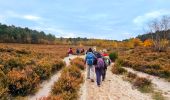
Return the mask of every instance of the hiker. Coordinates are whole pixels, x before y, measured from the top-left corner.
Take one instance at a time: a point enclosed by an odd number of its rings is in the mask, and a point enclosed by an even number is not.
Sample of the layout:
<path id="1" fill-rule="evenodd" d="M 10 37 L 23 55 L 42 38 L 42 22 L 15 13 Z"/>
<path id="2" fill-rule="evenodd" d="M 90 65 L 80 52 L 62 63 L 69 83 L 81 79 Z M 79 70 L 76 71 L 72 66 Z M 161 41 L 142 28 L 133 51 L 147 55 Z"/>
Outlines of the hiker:
<path id="1" fill-rule="evenodd" d="M 76 54 L 79 55 L 80 51 L 78 47 L 76 50 Z"/>
<path id="2" fill-rule="evenodd" d="M 104 56 L 102 55 L 103 56 L 104 66 L 103 70 L 102 71 L 102 81 L 104 81 L 106 76 L 107 67 L 111 64 L 111 60 L 109 59 L 109 55 L 108 57 L 106 53 Z"/>
<path id="3" fill-rule="evenodd" d="M 100 88 L 101 82 L 102 72 L 104 68 L 104 62 L 102 57 L 100 53 L 98 53 L 97 56 L 97 64 L 95 66 L 96 78 L 97 84 Z"/>
<path id="4" fill-rule="evenodd" d="M 94 82 L 94 73 L 95 67 L 94 69 L 93 63 L 95 58 L 95 54 L 94 56 L 92 49 L 90 47 L 86 55 L 85 60 L 85 64 L 87 64 L 87 79 L 91 79 L 92 82 Z"/>
<path id="5" fill-rule="evenodd" d="M 68 53 L 69 56 L 73 55 L 73 51 L 72 48 L 69 48 Z"/>
<path id="6" fill-rule="evenodd" d="M 82 53 L 86 52 L 85 51 L 82 47 L 81 52 Z"/>

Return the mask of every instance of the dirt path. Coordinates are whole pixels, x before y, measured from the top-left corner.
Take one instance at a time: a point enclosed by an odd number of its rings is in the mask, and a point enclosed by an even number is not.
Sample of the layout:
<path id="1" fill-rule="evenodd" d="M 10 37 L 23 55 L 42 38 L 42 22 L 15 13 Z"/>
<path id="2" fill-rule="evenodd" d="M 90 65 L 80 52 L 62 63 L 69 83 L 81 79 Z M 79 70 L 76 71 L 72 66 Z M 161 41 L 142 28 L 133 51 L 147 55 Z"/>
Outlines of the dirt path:
<path id="1" fill-rule="evenodd" d="M 151 80 L 154 85 L 154 88 L 162 92 L 165 98 L 166 96 L 167 100 L 170 100 L 170 82 L 168 82 L 165 80 L 158 77 L 154 76 L 141 72 L 133 70 L 134 69 L 123 67 L 128 71 L 134 73 L 136 73 L 138 76 L 147 78 Z"/>
<path id="2" fill-rule="evenodd" d="M 56 81 L 57 81 L 61 74 L 61 71 L 58 71 L 60 72 L 56 72 L 49 80 L 43 82 L 40 86 L 41 87 L 36 94 L 32 96 L 28 96 L 28 100 L 36 100 L 42 98 L 40 97 L 45 97 L 49 95 L 51 90 L 51 88 Z M 72 59 L 78 56 L 71 56 L 69 57 L 65 57 L 64 60 L 66 62 L 66 66 L 68 66 L 70 63 L 70 59 Z"/>
<path id="3" fill-rule="evenodd" d="M 106 79 L 104 82 L 103 81 L 101 87 L 97 87 L 96 82 L 94 83 L 89 80 L 85 79 L 85 81 L 83 85 L 82 84 L 80 100 L 151 100 L 151 98 L 148 94 L 144 94 L 140 92 L 136 89 L 132 89 L 132 85 L 128 82 L 127 81 L 123 81 L 122 77 L 117 75 L 112 74 L 111 69 L 111 67 L 108 67 Z M 85 75 L 86 77 L 86 74 Z"/>

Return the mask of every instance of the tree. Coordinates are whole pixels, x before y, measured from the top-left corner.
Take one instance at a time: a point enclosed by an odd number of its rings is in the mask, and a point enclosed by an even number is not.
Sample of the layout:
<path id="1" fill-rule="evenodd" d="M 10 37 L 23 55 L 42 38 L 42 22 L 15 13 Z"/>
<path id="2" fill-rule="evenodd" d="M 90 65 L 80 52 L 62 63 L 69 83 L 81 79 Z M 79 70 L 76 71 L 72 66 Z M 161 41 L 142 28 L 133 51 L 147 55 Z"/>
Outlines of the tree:
<path id="1" fill-rule="evenodd" d="M 148 26 L 149 29 L 152 37 L 154 50 L 159 51 L 165 51 L 168 46 L 168 40 L 167 42 L 168 35 L 167 37 L 168 33 L 167 33 L 170 28 L 170 17 L 166 16 L 164 16 L 160 19 L 156 19 L 150 22 Z"/>

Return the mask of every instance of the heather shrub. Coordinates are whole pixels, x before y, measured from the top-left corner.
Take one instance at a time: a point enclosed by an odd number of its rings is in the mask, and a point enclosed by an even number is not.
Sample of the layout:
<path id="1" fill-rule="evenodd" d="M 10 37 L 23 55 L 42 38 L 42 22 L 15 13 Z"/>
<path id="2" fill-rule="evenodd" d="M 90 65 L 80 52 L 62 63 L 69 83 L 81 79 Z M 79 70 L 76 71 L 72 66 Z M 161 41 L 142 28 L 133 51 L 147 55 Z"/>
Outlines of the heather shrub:
<path id="1" fill-rule="evenodd" d="M 21 54 L 30 54 L 32 52 L 24 49 L 20 49 L 22 50 L 16 50 L 16 53 Z"/>
<path id="2" fill-rule="evenodd" d="M 151 81 L 145 78 L 139 77 L 137 77 L 134 82 L 134 86 L 139 87 L 145 86 L 146 85 L 150 85 L 151 83 Z"/>
<path id="3" fill-rule="evenodd" d="M 41 82 L 49 78 L 54 72 L 59 70 L 65 66 L 65 64 L 60 57 L 64 57 L 69 47 L 70 46 L 62 45 L 45 45 L 37 44 L 39 45 L 33 44 L 35 45 L 27 44 L 0 44 L 0 100 L 8 100 L 23 99 L 22 96 L 26 96 L 30 94 L 34 94 L 37 90 L 39 87 Z M 76 77 L 80 77 L 82 75 L 75 73 L 72 72 L 71 74 Z M 84 81 L 80 78 L 81 79 L 77 80 L 79 82 Z"/>
<path id="4" fill-rule="evenodd" d="M 135 73 L 129 72 L 127 73 L 127 77 L 131 79 L 135 79 L 137 76 Z"/>
<path id="5" fill-rule="evenodd" d="M 14 60 L 13 58 L 11 59 L 6 62 L 5 62 L 4 66 L 3 71 L 6 73 L 14 68 L 21 69 L 22 69 L 24 65 L 22 63 L 20 60 L 15 58 Z"/>
<path id="6" fill-rule="evenodd" d="M 118 62 L 121 62 L 121 65 L 125 67 L 129 67 L 135 69 L 135 70 L 144 72 L 149 74 L 152 75 L 158 76 L 163 78 L 170 79 L 170 69 L 169 67 L 170 63 L 169 65 L 170 59 L 169 60 L 170 50 L 169 48 L 167 51 L 163 52 L 157 52 L 153 51 L 149 48 L 145 47 L 138 47 L 133 49 L 133 52 L 128 52 L 132 50 L 122 51 L 124 52 L 120 51 L 119 52 L 119 59 L 123 60 Z"/>
<path id="7" fill-rule="evenodd" d="M 55 84 L 52 89 L 52 91 L 53 95 L 58 96 L 59 96 L 64 100 L 74 100 L 78 98 L 78 91 L 80 87 L 80 85 L 83 81 L 83 77 L 81 73 L 81 71 L 78 66 L 69 66 L 65 68 L 63 69 L 65 70 L 63 70 L 61 75 L 59 79 Z"/>
<path id="8" fill-rule="evenodd" d="M 59 95 L 55 96 L 53 96 L 43 97 L 38 100 L 65 100 Z"/>
<path id="9" fill-rule="evenodd" d="M 11 97 L 9 93 L 8 94 L 8 89 L 1 86 L 0 87 L 0 100 L 11 100 Z"/>
<path id="10" fill-rule="evenodd" d="M 58 71 L 59 70 L 65 66 L 65 62 L 64 62 L 61 60 L 56 60 L 53 62 L 52 69 L 53 73 L 54 71 Z"/>
<path id="11" fill-rule="evenodd" d="M 166 70 L 161 70 L 159 71 L 160 77 L 169 78 L 170 78 L 170 71 Z"/>
<path id="12" fill-rule="evenodd" d="M 116 64 L 112 66 L 112 73 L 117 74 L 122 74 L 127 72 L 124 68 L 120 67 L 122 66 L 120 65 L 116 63 L 114 63 Z"/>
<path id="13" fill-rule="evenodd" d="M 24 96 L 30 93 L 34 93 L 36 91 L 39 81 L 39 76 L 37 75 L 32 71 L 26 70 L 28 71 L 22 70 L 24 71 L 11 70 L 13 71 L 8 72 L 7 77 L 8 75 L 8 83 L 7 83 L 8 85 L 9 93 L 13 95 L 14 96 L 19 95 Z"/>
<path id="14" fill-rule="evenodd" d="M 36 74 L 39 75 L 41 80 L 44 80 L 49 78 L 51 74 L 52 66 L 47 63 L 43 63 L 45 64 L 39 64 L 34 68 L 36 69 L 34 69 Z"/>
<path id="15" fill-rule="evenodd" d="M 82 70 L 84 70 L 85 69 L 84 60 L 83 58 L 77 58 L 79 57 L 76 58 L 72 60 L 71 59 L 71 64 L 74 65 L 75 65 L 81 69 Z"/>
<path id="16" fill-rule="evenodd" d="M 150 92 L 152 90 L 151 87 L 151 80 L 149 80 L 145 78 L 141 77 L 137 77 L 133 82 L 133 85 L 138 88 L 141 92 Z"/>

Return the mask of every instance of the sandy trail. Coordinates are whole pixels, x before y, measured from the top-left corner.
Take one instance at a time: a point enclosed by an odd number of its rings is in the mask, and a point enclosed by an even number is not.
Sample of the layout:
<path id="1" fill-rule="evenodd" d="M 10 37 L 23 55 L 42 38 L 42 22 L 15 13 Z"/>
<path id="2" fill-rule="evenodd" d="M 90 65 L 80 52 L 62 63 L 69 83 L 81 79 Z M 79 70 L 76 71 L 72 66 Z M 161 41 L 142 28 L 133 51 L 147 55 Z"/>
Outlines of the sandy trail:
<path id="1" fill-rule="evenodd" d="M 61 73 L 61 71 L 56 72 L 53 76 L 52 75 L 50 79 L 43 82 L 40 86 L 41 87 L 35 95 L 28 96 L 28 100 L 37 100 L 43 97 L 47 97 L 50 93 L 51 92 L 51 88 L 58 79 L 60 77 Z M 78 56 L 68 56 L 70 57 L 65 57 L 63 61 L 65 61 L 67 67 L 70 63 L 70 59 L 72 59 Z"/>
<path id="2" fill-rule="evenodd" d="M 170 100 L 170 82 L 168 82 L 165 80 L 161 78 L 147 74 L 142 72 L 136 71 L 130 68 L 124 67 L 127 71 L 134 73 L 141 77 L 144 77 L 151 80 L 154 85 L 154 88 L 162 92 L 163 94 L 167 99 L 168 100 Z"/>
<path id="3" fill-rule="evenodd" d="M 85 79 L 85 81 L 83 85 L 82 86 L 80 94 L 81 94 L 80 99 L 78 100 L 151 100 L 151 96 L 148 94 L 144 94 L 140 92 L 136 89 L 132 89 L 132 85 L 128 82 L 127 81 L 123 81 L 122 76 L 120 76 L 112 74 L 111 70 L 111 66 L 109 66 L 107 72 L 106 80 L 103 83 L 102 81 L 101 87 L 98 87 L 96 84 L 96 82 L 92 82 L 89 80 Z M 86 77 L 86 72 L 85 75 Z"/>

